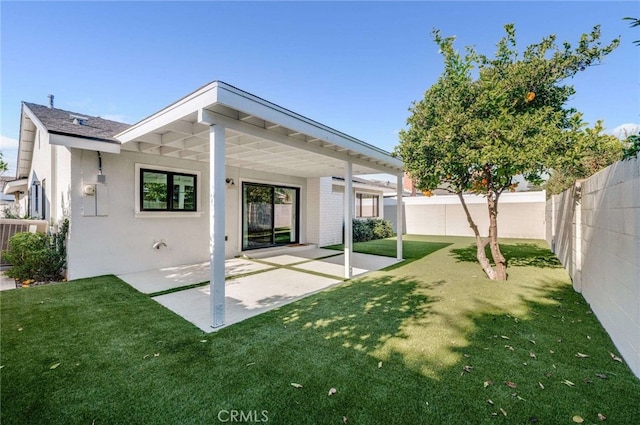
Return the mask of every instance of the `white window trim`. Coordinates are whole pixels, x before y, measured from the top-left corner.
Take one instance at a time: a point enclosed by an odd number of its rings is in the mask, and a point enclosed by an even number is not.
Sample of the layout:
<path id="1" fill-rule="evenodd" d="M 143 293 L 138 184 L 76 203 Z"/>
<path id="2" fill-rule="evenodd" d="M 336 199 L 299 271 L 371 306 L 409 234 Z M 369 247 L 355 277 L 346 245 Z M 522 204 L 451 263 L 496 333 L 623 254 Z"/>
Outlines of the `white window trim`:
<path id="1" fill-rule="evenodd" d="M 139 163 L 135 163 L 134 192 L 134 201 L 135 207 L 134 214 L 135 218 L 190 218 L 201 217 L 203 213 L 201 201 L 202 199 L 202 180 L 200 171 L 154 165 Z M 140 173 L 141 169 L 179 173 L 195 175 L 197 180 L 196 188 L 197 188 L 196 198 L 197 200 L 196 211 L 142 211 L 140 203 L 140 192 L 141 188 Z"/>
<path id="2" fill-rule="evenodd" d="M 382 212 L 383 206 L 383 202 L 381 194 L 378 192 L 370 192 L 359 190 L 354 191 L 354 218 L 361 219 L 365 220 L 369 218 L 383 218 Z M 372 216 L 362 217 L 357 215 L 357 195 L 360 194 L 369 195 L 378 199 L 378 213 L 376 216 Z"/>

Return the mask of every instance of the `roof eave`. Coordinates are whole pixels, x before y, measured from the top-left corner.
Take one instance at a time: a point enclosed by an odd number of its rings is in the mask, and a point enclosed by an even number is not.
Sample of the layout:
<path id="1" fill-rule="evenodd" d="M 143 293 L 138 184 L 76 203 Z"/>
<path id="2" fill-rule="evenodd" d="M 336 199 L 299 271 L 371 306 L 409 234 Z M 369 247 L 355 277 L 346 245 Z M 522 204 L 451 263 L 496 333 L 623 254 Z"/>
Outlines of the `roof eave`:
<path id="1" fill-rule="evenodd" d="M 403 168 L 402 161 L 391 156 L 388 152 L 296 113 L 272 103 L 252 94 L 220 81 L 215 81 L 206 85 L 150 116 L 133 125 L 128 129 L 114 136 L 123 144 L 137 139 L 175 121 L 183 118 L 192 113 L 212 108 L 216 105 L 221 105 L 236 111 L 256 117 L 308 135 L 314 138 L 320 139 L 365 156 L 373 160 L 372 165 L 378 163 L 385 170 L 380 172 L 401 173 Z"/>

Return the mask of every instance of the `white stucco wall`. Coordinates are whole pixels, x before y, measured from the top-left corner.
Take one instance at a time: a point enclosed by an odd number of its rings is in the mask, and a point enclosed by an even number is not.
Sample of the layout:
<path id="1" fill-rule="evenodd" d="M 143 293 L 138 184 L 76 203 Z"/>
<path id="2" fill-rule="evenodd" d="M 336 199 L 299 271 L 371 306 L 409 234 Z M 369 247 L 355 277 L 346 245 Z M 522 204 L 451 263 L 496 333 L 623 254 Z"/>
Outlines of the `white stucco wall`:
<path id="1" fill-rule="evenodd" d="M 473 232 L 470 228 L 465 214 L 457 195 L 441 195 L 429 197 L 403 197 L 404 210 L 404 234 L 465 236 L 473 236 Z M 544 239 L 545 235 L 545 192 L 527 192 L 505 193 L 501 195 L 498 208 L 498 232 L 500 237 L 511 238 Z M 489 220 L 485 197 L 470 195 L 465 195 L 465 200 L 472 216 L 482 235 L 486 236 L 488 232 Z M 395 232 L 396 199 L 385 199 L 385 217 L 393 223 Z"/>
<path id="2" fill-rule="evenodd" d="M 69 148 L 58 146 L 52 146 L 52 171 L 54 176 L 52 179 L 53 183 L 49 195 L 51 199 L 51 213 L 55 223 L 59 223 L 64 217 L 69 217 L 71 204 L 71 153 Z"/>
<path id="3" fill-rule="evenodd" d="M 574 288 L 581 292 L 608 333 L 625 361 L 636 375 L 640 377 L 640 161 L 636 159 L 616 163 L 579 184 L 579 194 L 575 188 L 553 197 L 547 204 L 548 215 L 555 225 L 549 228 L 548 240 L 573 279 Z"/>
<path id="4" fill-rule="evenodd" d="M 87 184 L 96 184 L 98 171 L 97 152 L 71 149 L 71 214 L 68 250 L 70 279 L 107 274 L 116 274 L 209 261 L 209 192 L 208 188 L 209 167 L 207 163 L 129 152 L 117 154 L 102 153 L 103 173 L 106 177 L 106 185 L 102 187 L 99 200 L 108 211 L 106 216 L 84 216 L 83 211 L 83 187 Z M 136 163 L 200 172 L 199 188 L 200 214 L 194 217 L 177 217 L 171 213 L 154 217 L 136 217 L 135 202 L 138 192 L 135 186 Z M 306 188 L 306 179 L 227 167 L 226 176 L 233 179 L 235 184 L 226 188 L 226 219 L 227 241 L 225 247 L 227 258 L 238 255 L 241 245 L 241 182 L 246 181 L 294 186 L 301 189 L 301 242 L 305 241 L 304 221 L 306 217 L 304 195 Z M 153 250 L 152 245 L 161 239 L 168 246 Z"/>
<path id="5" fill-rule="evenodd" d="M 33 217 L 45 219 L 49 221 L 51 209 L 50 192 L 52 182 L 51 163 L 51 157 L 52 147 L 49 143 L 49 134 L 37 128 L 34 143 L 31 172 L 28 179 L 28 185 L 27 189 L 31 198 L 30 207 L 30 211 L 22 211 Z M 43 181 L 46 188 L 45 192 L 45 215 L 42 217 L 42 185 Z M 41 186 L 36 189 L 32 184 L 34 179 L 41 182 Z M 36 209 L 34 190 L 38 190 L 38 204 Z"/>

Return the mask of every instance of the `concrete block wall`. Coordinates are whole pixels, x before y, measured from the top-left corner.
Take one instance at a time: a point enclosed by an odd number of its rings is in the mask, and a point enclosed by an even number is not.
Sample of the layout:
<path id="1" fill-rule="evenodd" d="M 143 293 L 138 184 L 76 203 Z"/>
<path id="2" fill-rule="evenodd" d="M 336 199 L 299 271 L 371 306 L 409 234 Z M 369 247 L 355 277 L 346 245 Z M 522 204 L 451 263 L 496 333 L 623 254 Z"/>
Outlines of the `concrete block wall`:
<path id="1" fill-rule="evenodd" d="M 457 195 L 441 195 L 430 197 L 404 197 L 403 219 L 404 233 L 409 234 L 463 236 L 473 236 L 473 232 L 470 228 L 466 216 Z M 498 231 L 500 237 L 515 238 L 545 239 L 545 192 L 531 192 L 506 193 L 501 196 L 498 209 Z M 465 201 L 475 222 L 478 226 L 482 235 L 487 236 L 489 223 L 488 212 L 485 197 L 470 195 L 465 195 Z M 384 216 L 392 222 L 396 232 L 395 221 L 397 211 L 395 199 L 385 199 L 384 210 Z"/>
<path id="2" fill-rule="evenodd" d="M 620 353 L 635 375 L 640 377 L 640 161 L 636 159 L 616 163 L 579 184 L 573 189 L 555 197 L 547 203 L 548 215 L 555 218 L 555 235 L 546 235 L 554 242 L 552 246 L 574 281 L 574 288 L 581 292 L 609 334 Z"/>
<path id="3" fill-rule="evenodd" d="M 547 233 L 545 238 L 553 251 L 567 270 L 572 279 L 575 289 L 579 292 L 581 291 L 579 275 L 580 271 L 576 266 L 577 257 L 576 250 L 580 244 L 576 244 L 577 233 L 575 225 L 577 203 L 579 198 L 579 185 L 572 188 L 558 195 L 553 195 L 547 203 L 545 211 L 548 216 L 547 220 Z"/>

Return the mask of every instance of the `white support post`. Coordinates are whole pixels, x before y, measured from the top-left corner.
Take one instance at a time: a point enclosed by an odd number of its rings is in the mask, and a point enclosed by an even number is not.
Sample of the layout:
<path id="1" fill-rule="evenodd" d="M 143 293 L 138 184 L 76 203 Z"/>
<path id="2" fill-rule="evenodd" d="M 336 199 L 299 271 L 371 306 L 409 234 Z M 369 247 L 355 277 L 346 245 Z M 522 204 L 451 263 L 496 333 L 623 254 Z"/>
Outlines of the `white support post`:
<path id="1" fill-rule="evenodd" d="M 209 178 L 210 184 L 209 224 L 210 230 L 210 297 L 212 321 L 212 327 L 217 328 L 225 324 L 225 193 L 226 189 L 225 180 L 225 128 L 220 125 L 210 125 L 210 174 Z"/>
<path id="2" fill-rule="evenodd" d="M 352 173 L 352 163 L 346 160 L 345 167 L 344 205 L 344 276 L 348 279 L 352 277 L 352 268 L 353 236 L 352 226 L 353 216 L 353 196 Z"/>
<path id="3" fill-rule="evenodd" d="M 397 179 L 397 204 L 396 219 L 397 241 L 397 260 L 403 260 L 403 241 L 402 237 L 403 233 L 403 174 L 398 174 Z"/>

